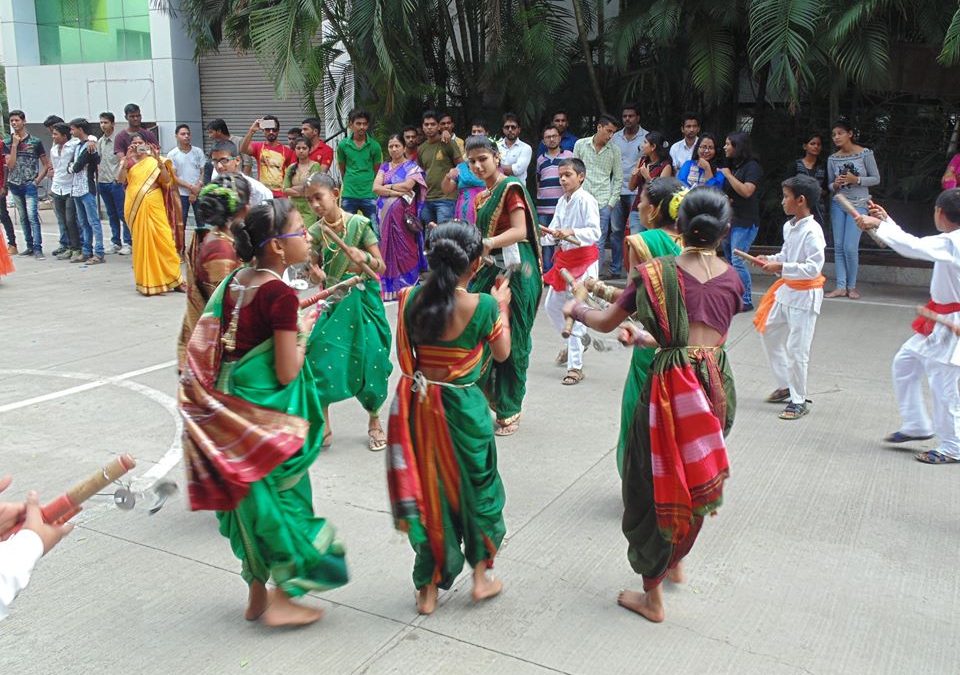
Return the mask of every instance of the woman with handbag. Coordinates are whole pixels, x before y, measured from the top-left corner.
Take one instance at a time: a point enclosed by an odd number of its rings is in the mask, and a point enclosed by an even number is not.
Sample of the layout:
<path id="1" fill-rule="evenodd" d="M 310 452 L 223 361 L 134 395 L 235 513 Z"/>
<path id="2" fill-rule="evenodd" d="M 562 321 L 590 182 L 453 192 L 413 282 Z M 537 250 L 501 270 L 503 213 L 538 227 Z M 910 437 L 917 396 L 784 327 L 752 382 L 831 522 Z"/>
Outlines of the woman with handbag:
<path id="1" fill-rule="evenodd" d="M 422 170 L 417 163 L 405 157 L 402 136 L 395 134 L 388 139 L 387 147 L 390 160 L 382 164 L 375 178 L 373 190 L 377 197 L 377 214 L 380 225 L 380 248 L 385 267 L 381 277 L 382 300 L 388 301 L 397 299 L 400 290 L 416 284 L 422 271 L 427 267 L 423 251 L 423 239 L 422 224 L 417 215 L 419 208 L 425 197 L 427 188 Z"/>

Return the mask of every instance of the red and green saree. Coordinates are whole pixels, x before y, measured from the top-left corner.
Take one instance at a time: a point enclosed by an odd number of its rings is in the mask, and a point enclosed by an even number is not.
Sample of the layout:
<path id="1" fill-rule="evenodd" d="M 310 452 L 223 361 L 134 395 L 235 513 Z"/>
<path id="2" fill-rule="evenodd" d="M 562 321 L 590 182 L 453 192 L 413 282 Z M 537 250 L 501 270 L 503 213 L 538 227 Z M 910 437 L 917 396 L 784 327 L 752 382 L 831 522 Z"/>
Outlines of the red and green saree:
<path id="1" fill-rule="evenodd" d="M 502 512 L 506 497 L 499 474 L 493 425 L 484 395 L 476 383 L 491 361 L 489 343 L 499 337 L 503 329 L 495 299 L 483 293 L 473 318 L 457 339 L 426 345 L 412 345 L 407 332 L 408 308 L 418 294 L 419 287 L 400 292 L 397 334 L 397 356 L 402 374 L 390 412 L 388 430 L 387 475 L 391 506 L 396 528 L 407 533 L 416 556 L 412 578 L 417 588 L 433 583 L 447 590 L 467 561 L 472 567 L 485 560 L 490 567 L 506 532 Z M 424 379 L 420 368 L 443 369 L 447 374 L 441 383 Z"/>

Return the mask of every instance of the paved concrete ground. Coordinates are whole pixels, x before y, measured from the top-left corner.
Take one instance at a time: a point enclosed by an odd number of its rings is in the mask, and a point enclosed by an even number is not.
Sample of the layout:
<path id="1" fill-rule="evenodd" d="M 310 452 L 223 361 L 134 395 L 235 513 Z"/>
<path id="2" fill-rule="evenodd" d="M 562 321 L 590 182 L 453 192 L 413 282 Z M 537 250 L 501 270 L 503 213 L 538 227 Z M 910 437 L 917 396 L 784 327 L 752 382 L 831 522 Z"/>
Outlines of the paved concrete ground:
<path id="1" fill-rule="evenodd" d="M 241 619 L 246 593 L 238 568 L 210 513 L 189 513 L 181 496 L 151 517 L 141 502 L 133 512 L 119 512 L 103 497 L 77 519 L 82 524 L 42 564 L 0 628 L 0 673 L 641 673 L 956 673 L 960 641 L 960 577 L 955 570 L 960 541 L 960 466 L 922 466 L 906 449 L 883 447 L 878 439 L 898 426 L 888 367 L 924 292 L 866 286 L 863 301 L 828 301 L 818 327 L 811 370 L 813 413 L 796 423 L 777 420 L 778 408 L 761 402 L 772 386 L 761 347 L 747 315 L 736 318 L 729 343 L 740 396 L 737 421 L 729 441 L 732 474 L 718 518 L 710 519 L 688 560 L 689 584 L 666 589 L 667 621 L 655 626 L 615 605 L 617 590 L 640 585 L 625 558 L 614 447 L 628 352 L 587 353 L 585 382 L 565 388 L 552 361 L 559 343 L 542 312 L 537 321 L 527 403 L 520 434 L 499 443 L 500 466 L 507 493 L 508 534 L 495 568 L 507 587 L 502 597 L 482 606 L 471 605 L 466 574 L 442 599 L 435 616 L 417 617 L 411 580 L 412 551 L 388 515 L 382 455 L 366 451 L 364 414 L 354 401 L 333 407 L 336 443 L 312 468 L 317 512 L 334 521 L 347 545 L 352 581 L 346 587 L 310 600 L 328 610 L 321 624 L 295 631 L 271 631 Z M 129 451 L 139 458 L 137 488 L 151 482 L 177 450 L 174 349 L 184 296 L 142 298 L 134 291 L 129 258 L 109 256 L 107 265 L 91 268 L 54 261 L 17 260 L 17 273 L 0 281 L 0 473 L 14 474 L 13 497 L 34 486 L 48 499 L 116 454 Z"/>

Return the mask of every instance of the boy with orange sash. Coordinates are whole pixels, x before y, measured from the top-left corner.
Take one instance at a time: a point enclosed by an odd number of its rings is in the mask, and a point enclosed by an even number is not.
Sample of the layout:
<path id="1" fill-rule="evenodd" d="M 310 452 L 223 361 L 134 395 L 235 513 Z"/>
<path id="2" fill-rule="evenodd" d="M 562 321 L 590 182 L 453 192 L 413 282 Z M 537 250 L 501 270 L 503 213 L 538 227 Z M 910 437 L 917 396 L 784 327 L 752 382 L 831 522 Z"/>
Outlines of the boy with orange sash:
<path id="1" fill-rule="evenodd" d="M 825 279 L 821 272 L 825 261 L 825 241 L 821 225 L 812 216 L 811 207 L 819 202 L 821 188 L 815 179 L 800 174 L 782 182 L 782 205 L 785 213 L 792 218 L 783 225 L 783 245 L 780 252 L 771 256 L 759 256 L 763 271 L 781 275 L 763 297 L 755 315 L 754 324 L 761 337 L 776 383 L 776 389 L 766 400 L 775 403 L 787 401 L 786 408 L 778 415 L 782 420 L 796 420 L 809 412 L 807 394 L 807 375 L 810 351 L 817 319 L 821 309 Z"/>
<path id="2" fill-rule="evenodd" d="M 597 278 L 599 270 L 599 252 L 596 245 L 601 235 L 599 206 L 595 198 L 582 187 L 586 174 L 584 162 L 576 157 L 562 160 L 558 166 L 559 178 L 564 194 L 559 200 L 547 234 L 552 244 L 555 237 L 559 237 L 557 251 L 554 255 L 551 269 L 544 274 L 544 282 L 549 285 L 544 305 L 545 310 L 558 332 L 562 332 L 565 322 L 562 306 L 573 297 L 559 271 L 565 268 L 578 283 L 586 277 Z M 558 365 L 566 364 L 567 371 L 561 382 L 566 385 L 576 385 L 583 379 L 583 346 L 581 339 L 586 333 L 586 328 L 581 322 L 575 322 L 571 333 L 557 359 Z"/>

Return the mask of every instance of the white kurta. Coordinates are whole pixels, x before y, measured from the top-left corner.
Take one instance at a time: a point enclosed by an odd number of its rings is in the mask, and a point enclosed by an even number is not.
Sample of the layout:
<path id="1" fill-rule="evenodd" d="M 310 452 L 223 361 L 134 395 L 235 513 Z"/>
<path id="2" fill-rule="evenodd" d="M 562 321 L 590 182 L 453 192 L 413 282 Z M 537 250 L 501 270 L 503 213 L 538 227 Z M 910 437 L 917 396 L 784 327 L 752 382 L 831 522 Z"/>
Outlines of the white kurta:
<path id="1" fill-rule="evenodd" d="M 571 194 L 560 198 L 550 228 L 557 230 L 571 229 L 582 247 L 595 246 L 601 235 L 598 201 L 581 187 Z M 558 333 L 563 329 L 565 321 L 562 311 L 563 305 L 573 296 L 567 291 L 558 292 L 549 286 L 544 303 L 545 310 Z M 567 340 L 567 369 L 582 369 L 583 347 L 581 339 L 586 333 L 586 328 L 581 322 L 575 322 L 571 336 Z M 599 270 L 599 263 L 595 261 L 576 281 L 589 277 L 597 278 Z M 572 250 L 579 247 L 569 242 L 561 241 L 558 244 L 560 251 Z"/>
<path id="2" fill-rule="evenodd" d="M 790 389 L 790 403 L 804 404 L 807 399 L 807 377 L 810 353 L 817 317 L 820 312 L 823 296 L 822 288 L 799 290 L 783 285 L 775 293 L 775 301 L 767 320 L 762 340 L 778 389 L 785 388 Z M 811 215 L 798 220 L 792 219 L 783 225 L 783 246 L 777 254 L 769 256 L 768 260 L 783 263 L 782 278 L 786 280 L 806 280 L 820 277 L 825 260 L 825 240 L 821 227 Z"/>
<path id="3" fill-rule="evenodd" d="M 9 607 L 19 592 L 27 586 L 34 567 L 43 554 L 43 543 L 39 536 L 31 530 L 22 530 L 5 541 L 0 542 L 0 620 L 4 619 L 9 613 Z"/>
<path id="4" fill-rule="evenodd" d="M 939 441 L 938 451 L 955 459 L 960 459 L 960 339 L 943 325 L 936 324 L 929 337 L 914 333 L 902 346 L 894 358 L 892 369 L 894 388 L 902 420 L 899 432 L 912 436 L 928 436 L 935 432 Z M 939 304 L 960 303 L 960 230 L 927 237 L 917 237 L 905 232 L 893 221 L 888 218 L 875 231 L 878 237 L 896 252 L 906 257 L 934 262 L 930 291 L 931 298 Z M 933 419 L 928 415 L 923 399 L 922 380 L 925 375 L 933 397 Z M 952 322 L 960 322 L 960 312 L 945 315 Z"/>

